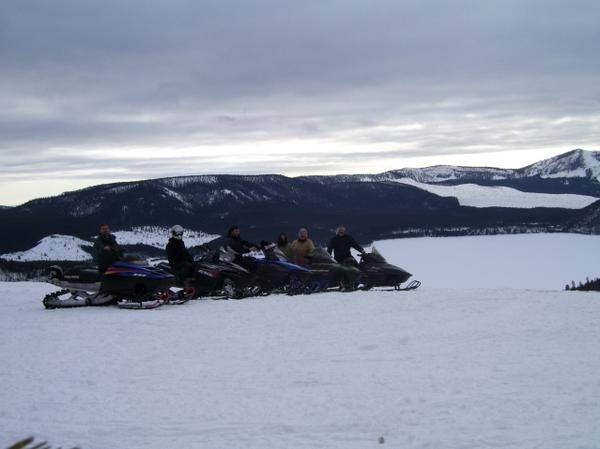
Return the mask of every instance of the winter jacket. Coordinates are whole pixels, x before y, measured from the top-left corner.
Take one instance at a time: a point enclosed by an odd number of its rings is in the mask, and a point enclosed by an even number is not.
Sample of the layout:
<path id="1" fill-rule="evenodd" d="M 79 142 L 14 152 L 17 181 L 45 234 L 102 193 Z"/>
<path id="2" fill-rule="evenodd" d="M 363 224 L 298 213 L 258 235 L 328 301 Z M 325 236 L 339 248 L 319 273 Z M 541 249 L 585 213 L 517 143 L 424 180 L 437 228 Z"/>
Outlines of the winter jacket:
<path id="1" fill-rule="evenodd" d="M 237 237 L 229 236 L 226 240 L 226 245 L 235 251 L 239 255 L 249 252 L 251 247 L 258 247 L 258 245 L 248 241 L 241 239 L 241 237 Z"/>
<path id="2" fill-rule="evenodd" d="M 94 244 L 93 248 L 96 261 L 99 271 L 103 273 L 111 265 L 115 262 L 123 259 L 123 252 L 121 248 L 118 244 L 114 235 L 110 234 L 107 235 L 99 234 Z"/>
<path id="3" fill-rule="evenodd" d="M 293 255 L 294 263 L 298 265 L 304 266 L 308 264 L 309 260 L 306 256 L 313 250 L 315 249 L 315 245 L 311 239 L 301 240 L 297 239 L 292 242 L 291 246 L 291 250 Z"/>
<path id="4" fill-rule="evenodd" d="M 166 248 L 167 255 L 169 264 L 172 268 L 179 269 L 183 265 L 187 263 L 193 263 L 193 257 L 186 248 L 183 240 L 174 238 L 170 238 Z"/>
<path id="5" fill-rule="evenodd" d="M 364 251 L 363 247 L 358 244 L 350 235 L 345 234 L 341 236 L 336 234 L 331 240 L 326 250 L 331 254 L 333 250 L 335 260 L 340 263 L 349 258 L 352 257 L 350 249 L 353 248 L 362 253 Z"/>
<path id="6" fill-rule="evenodd" d="M 293 260 L 294 257 L 291 245 L 292 244 L 286 243 L 282 245 L 278 245 L 277 248 L 285 255 L 288 260 Z"/>

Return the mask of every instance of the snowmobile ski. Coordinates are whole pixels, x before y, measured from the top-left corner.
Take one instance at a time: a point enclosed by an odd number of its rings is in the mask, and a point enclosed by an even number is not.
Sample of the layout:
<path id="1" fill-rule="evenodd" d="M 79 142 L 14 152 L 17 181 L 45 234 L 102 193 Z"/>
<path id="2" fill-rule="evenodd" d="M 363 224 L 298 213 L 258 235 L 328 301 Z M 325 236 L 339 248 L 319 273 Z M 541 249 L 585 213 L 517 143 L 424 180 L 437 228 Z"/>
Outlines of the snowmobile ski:
<path id="1" fill-rule="evenodd" d="M 146 309 L 154 309 L 160 307 L 166 303 L 163 299 L 155 298 L 157 299 L 135 300 L 129 300 L 125 299 L 117 302 L 117 306 L 122 309 L 131 309 L 135 310 Z"/>
<path id="2" fill-rule="evenodd" d="M 168 291 L 163 294 L 166 305 L 179 305 L 183 304 L 196 297 L 197 298 L 196 289 L 192 287 L 190 288 L 170 287 Z"/>
<path id="3" fill-rule="evenodd" d="M 403 288 L 399 284 L 394 286 L 393 288 L 385 289 L 379 289 L 373 291 L 410 291 L 415 290 L 420 287 L 421 283 L 421 281 L 417 280 L 413 280 Z M 363 288 L 363 290 L 368 290 L 372 288 L 373 287 L 368 287 L 370 288 Z"/>

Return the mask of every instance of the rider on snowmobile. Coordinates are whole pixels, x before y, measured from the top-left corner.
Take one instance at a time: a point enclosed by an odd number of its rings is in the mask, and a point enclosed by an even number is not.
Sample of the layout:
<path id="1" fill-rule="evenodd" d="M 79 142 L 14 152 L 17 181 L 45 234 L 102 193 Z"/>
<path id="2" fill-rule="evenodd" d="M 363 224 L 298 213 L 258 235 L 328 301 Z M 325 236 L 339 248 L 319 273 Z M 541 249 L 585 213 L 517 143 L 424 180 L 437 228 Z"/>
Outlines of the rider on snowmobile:
<path id="1" fill-rule="evenodd" d="M 101 224 L 100 226 L 99 233 L 93 246 L 96 262 L 100 273 L 104 273 L 110 265 L 117 261 L 123 260 L 123 252 L 121 248 L 118 244 L 114 235 L 110 233 L 110 229 L 108 224 Z"/>
<path id="2" fill-rule="evenodd" d="M 171 228 L 171 236 L 166 246 L 166 250 L 169 264 L 176 273 L 180 281 L 182 281 L 191 276 L 194 270 L 194 260 L 192 256 L 186 248 L 182 239 L 184 230 L 180 225 L 176 225 Z"/>
<path id="3" fill-rule="evenodd" d="M 301 228 L 298 233 L 298 238 L 292 242 L 291 247 L 292 252 L 294 259 L 294 263 L 301 266 L 305 266 L 308 265 L 309 261 L 306 256 L 315 249 L 314 242 L 308 238 L 308 230 L 305 228 Z"/>
<path id="4" fill-rule="evenodd" d="M 257 250 L 258 245 L 248 241 L 242 239 L 240 233 L 240 228 L 236 225 L 232 225 L 229 229 L 227 233 L 226 246 L 233 250 L 236 254 L 234 262 L 240 264 L 245 265 L 243 260 L 242 255 L 247 253 L 253 251 Z"/>
<path id="5" fill-rule="evenodd" d="M 354 248 L 362 254 L 365 252 L 364 248 L 355 241 L 350 235 L 346 234 L 346 229 L 343 225 L 339 225 L 336 231 L 336 235 L 331 239 L 327 248 L 329 254 L 333 253 L 335 260 L 339 263 L 350 262 L 356 265 L 356 262 L 352 256 L 350 249 Z"/>
<path id="6" fill-rule="evenodd" d="M 287 234 L 283 232 L 279 234 L 277 241 L 277 248 L 289 259 L 287 260 L 292 260 L 293 258 L 293 251 L 292 253 L 291 245 L 288 241 L 288 239 Z"/>

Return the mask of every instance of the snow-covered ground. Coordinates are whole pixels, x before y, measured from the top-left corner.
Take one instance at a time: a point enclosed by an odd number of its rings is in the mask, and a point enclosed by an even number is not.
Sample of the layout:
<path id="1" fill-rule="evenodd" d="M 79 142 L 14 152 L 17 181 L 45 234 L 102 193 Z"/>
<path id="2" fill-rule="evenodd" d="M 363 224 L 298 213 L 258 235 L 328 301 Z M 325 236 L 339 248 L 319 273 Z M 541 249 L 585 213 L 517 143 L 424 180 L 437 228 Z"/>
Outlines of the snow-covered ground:
<path id="1" fill-rule="evenodd" d="M 514 236 L 407 239 L 377 242 L 375 246 L 392 261 L 410 270 L 425 283 L 418 291 L 333 293 L 290 297 L 279 295 L 235 301 L 200 300 L 147 311 L 129 311 L 112 308 L 43 310 L 40 300 L 56 287 L 39 283 L 0 283 L 0 448 L 32 434 L 57 446 L 87 449 L 199 447 L 214 448 L 424 448 L 597 449 L 600 438 L 600 356 L 600 293 L 565 292 L 559 290 L 570 278 L 597 277 L 599 236 L 529 234 Z"/>
<path id="2" fill-rule="evenodd" d="M 524 192 L 513 188 L 497 186 L 483 186 L 475 184 L 464 184 L 453 186 L 422 183 L 409 178 L 402 178 L 393 181 L 414 186 L 440 196 L 447 197 L 456 197 L 461 205 L 476 207 L 496 207 L 529 208 L 542 207 L 576 209 L 586 207 L 599 199 L 591 196 L 573 194 L 553 194 Z"/>
<path id="3" fill-rule="evenodd" d="M 1 259 L 25 262 L 26 261 L 53 260 L 63 260 L 82 261 L 91 259 L 90 253 L 83 250 L 82 247 L 86 247 L 91 248 L 92 243 L 73 236 L 56 234 L 45 237 L 41 240 L 32 248 L 28 250 L 0 255 Z"/>
<path id="4" fill-rule="evenodd" d="M 577 281 L 584 281 L 586 277 L 593 278 L 600 277 L 600 236 L 590 235 L 555 233 L 557 234 L 526 234 L 510 235 L 398 239 L 375 242 L 374 246 L 392 263 L 396 264 L 410 272 L 426 286 L 445 288 L 516 288 L 539 289 L 561 289 L 572 280 Z"/>
<path id="5" fill-rule="evenodd" d="M 430 289 L 406 293 L 386 292 L 335 293 L 296 297 L 276 296 L 238 301 L 200 301 L 148 311 L 127 311 L 110 308 L 43 310 L 38 300 L 53 287 L 32 283 L 0 283 L 0 384 L 0 447 L 30 434 L 58 445 L 88 449 L 197 447 L 218 448 L 470 448 L 552 449 L 597 448 L 600 440 L 600 391 L 598 345 L 600 338 L 600 294 L 591 293 L 508 290 Z"/>

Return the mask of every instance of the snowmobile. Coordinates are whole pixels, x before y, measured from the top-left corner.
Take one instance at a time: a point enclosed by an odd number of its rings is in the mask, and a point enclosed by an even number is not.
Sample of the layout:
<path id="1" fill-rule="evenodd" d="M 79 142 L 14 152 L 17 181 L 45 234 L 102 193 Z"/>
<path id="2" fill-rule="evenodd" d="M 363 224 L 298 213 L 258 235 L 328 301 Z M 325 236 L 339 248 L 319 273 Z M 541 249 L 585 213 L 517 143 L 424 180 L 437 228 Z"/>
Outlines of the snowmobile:
<path id="1" fill-rule="evenodd" d="M 193 298 L 208 297 L 215 299 L 240 299 L 251 296 L 257 292 L 257 288 L 251 285 L 252 275 L 249 270 L 234 262 L 235 254 L 231 254 L 226 250 L 222 248 L 218 250 L 210 250 L 196 257 L 193 275 L 178 285 L 183 288 L 187 295 Z M 161 262 L 158 267 L 170 273 L 174 274 L 168 262 Z"/>
<path id="2" fill-rule="evenodd" d="M 311 274 L 310 278 L 305 288 L 305 293 L 311 293 L 318 292 L 337 287 L 343 291 L 351 291 L 356 290 L 360 282 L 361 272 L 357 267 L 351 264 L 340 264 L 334 260 L 332 256 L 323 248 L 316 248 L 306 256 L 309 262 L 306 268 L 310 269 Z"/>
<path id="3" fill-rule="evenodd" d="M 273 290 L 273 286 L 276 280 L 274 275 L 268 276 L 269 271 L 269 267 L 266 267 L 260 258 L 250 255 L 241 255 L 229 247 L 220 247 L 218 254 L 219 265 L 230 273 L 235 272 L 239 275 L 232 284 L 234 294 L 229 296 L 235 299 L 240 299 L 253 296 L 268 296 Z"/>
<path id="4" fill-rule="evenodd" d="M 160 269 L 129 262 L 115 262 L 102 275 L 97 269 L 89 267 L 79 267 L 65 272 L 60 266 L 55 265 L 50 267 L 48 282 L 63 289 L 49 294 L 43 298 L 43 304 L 46 309 L 117 304 L 120 308 L 135 309 L 146 309 L 155 308 L 167 303 L 179 303 L 183 302 L 182 298 L 178 298 L 176 292 L 169 289 L 175 284 L 175 276 Z"/>
<path id="5" fill-rule="evenodd" d="M 302 291 L 305 282 L 310 274 L 309 270 L 287 261 L 284 255 L 274 245 L 263 242 L 259 251 L 251 253 L 240 255 L 228 247 L 222 247 L 216 252 L 209 254 L 197 261 L 194 286 L 199 294 L 223 296 L 227 298 L 240 299 L 252 296 L 265 296 L 275 292 L 279 292 L 293 294 Z"/>
<path id="6" fill-rule="evenodd" d="M 360 255 L 360 261 L 358 265 L 361 272 L 361 282 L 364 290 L 368 290 L 374 287 L 392 287 L 393 290 L 413 290 L 417 288 L 421 285 L 421 281 L 415 280 L 411 281 L 407 286 L 401 288 L 401 284 L 407 281 L 413 275 L 399 267 L 388 263 L 384 257 L 374 248 L 370 253 L 364 253 Z"/>
<path id="7" fill-rule="evenodd" d="M 261 292 L 278 292 L 290 294 L 295 294 L 303 292 L 304 287 L 310 276 L 310 270 L 295 264 L 289 262 L 281 250 L 277 248 L 275 244 L 270 244 L 266 243 L 261 245 L 261 254 L 252 254 L 244 255 L 243 258 L 249 261 L 250 270 L 255 277 L 254 283 L 259 287 Z"/>

